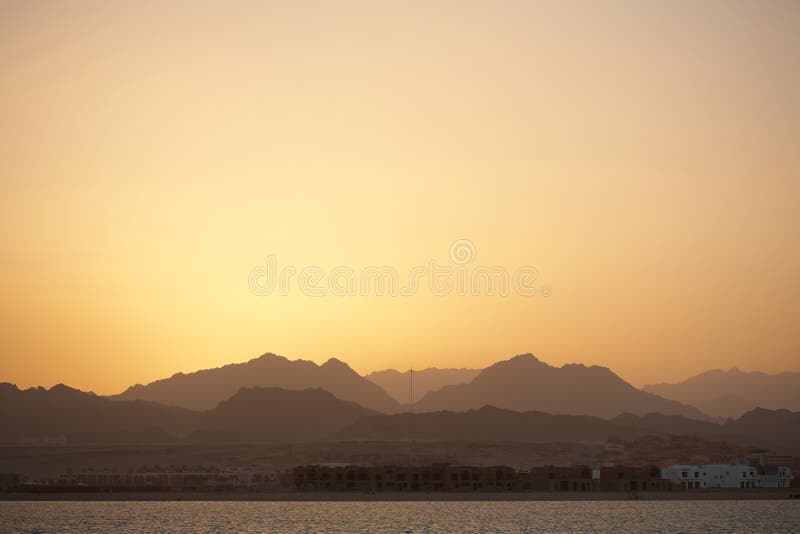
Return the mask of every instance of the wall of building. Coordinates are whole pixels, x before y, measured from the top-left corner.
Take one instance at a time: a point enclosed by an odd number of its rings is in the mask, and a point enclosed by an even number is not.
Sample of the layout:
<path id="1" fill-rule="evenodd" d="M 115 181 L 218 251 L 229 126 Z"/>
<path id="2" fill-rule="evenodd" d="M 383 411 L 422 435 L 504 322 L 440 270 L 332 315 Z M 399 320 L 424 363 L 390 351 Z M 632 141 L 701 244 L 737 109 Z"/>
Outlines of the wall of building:
<path id="1" fill-rule="evenodd" d="M 760 479 L 757 468 L 744 464 L 707 464 L 705 465 L 674 465 L 662 469 L 662 477 L 686 489 L 725 488 L 750 489 L 759 487 Z"/>

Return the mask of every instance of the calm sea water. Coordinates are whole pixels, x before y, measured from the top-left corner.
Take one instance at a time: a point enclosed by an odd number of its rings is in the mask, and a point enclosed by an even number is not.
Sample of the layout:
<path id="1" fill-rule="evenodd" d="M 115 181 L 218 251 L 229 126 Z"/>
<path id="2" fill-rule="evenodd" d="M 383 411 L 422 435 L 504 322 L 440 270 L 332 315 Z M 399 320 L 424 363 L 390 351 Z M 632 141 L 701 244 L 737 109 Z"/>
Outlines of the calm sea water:
<path id="1" fill-rule="evenodd" d="M 784 501 L 677 501 L 637 502 L 202 502 L 0 502 L 0 531 L 32 533 L 59 532 L 123 533 L 286 532 L 377 532 L 381 533 L 424 532 L 760 532 L 768 533 L 800 532 L 800 502 Z"/>

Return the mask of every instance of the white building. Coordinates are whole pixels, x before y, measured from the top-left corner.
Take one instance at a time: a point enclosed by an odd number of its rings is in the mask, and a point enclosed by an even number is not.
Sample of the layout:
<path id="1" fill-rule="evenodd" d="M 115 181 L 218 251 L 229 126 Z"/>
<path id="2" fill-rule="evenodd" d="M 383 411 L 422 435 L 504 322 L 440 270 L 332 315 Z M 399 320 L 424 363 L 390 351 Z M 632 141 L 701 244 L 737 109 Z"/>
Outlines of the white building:
<path id="1" fill-rule="evenodd" d="M 700 488 L 706 487 L 705 477 L 706 475 L 701 466 L 689 465 L 673 465 L 668 467 L 662 468 L 662 479 L 666 479 L 687 489 Z"/>
<path id="2" fill-rule="evenodd" d="M 710 464 L 702 466 L 704 470 L 708 473 L 707 482 L 707 487 L 718 488 L 754 488 L 759 487 L 759 477 L 757 468 L 742 464 Z"/>
<path id="3" fill-rule="evenodd" d="M 759 468 L 760 474 L 760 486 L 770 488 L 786 488 L 790 487 L 792 479 L 792 472 L 790 467 L 769 465 Z"/>
<path id="4" fill-rule="evenodd" d="M 662 478 L 666 479 L 687 489 L 714 488 L 735 488 L 746 489 L 760 487 L 757 468 L 742 464 L 707 464 L 705 465 L 674 465 L 662 469 Z"/>

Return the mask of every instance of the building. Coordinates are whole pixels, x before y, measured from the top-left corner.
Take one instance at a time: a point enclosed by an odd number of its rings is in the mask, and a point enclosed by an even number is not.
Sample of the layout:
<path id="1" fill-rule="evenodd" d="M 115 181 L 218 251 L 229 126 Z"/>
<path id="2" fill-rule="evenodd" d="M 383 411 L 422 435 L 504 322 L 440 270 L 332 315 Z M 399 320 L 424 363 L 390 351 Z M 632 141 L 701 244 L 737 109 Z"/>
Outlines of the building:
<path id="1" fill-rule="evenodd" d="M 460 479 L 460 473 L 452 472 L 448 464 L 434 464 L 422 467 L 389 465 L 383 466 L 333 465 L 318 465 L 298 466 L 292 469 L 291 486 L 298 491 L 359 491 L 364 492 L 387 491 L 441 491 L 452 488 L 451 476 L 457 483 Z M 464 477 L 471 478 L 471 472 Z"/>
<path id="2" fill-rule="evenodd" d="M 604 467 L 599 470 L 598 477 L 598 489 L 602 491 L 671 491 L 673 482 L 663 479 L 661 469 L 653 465 L 647 467 L 634 467 L 626 466 Z"/>
<path id="3" fill-rule="evenodd" d="M 313 465 L 299 466 L 292 469 L 291 484 L 294 489 L 301 491 L 354 491 L 367 492 L 390 491 L 421 491 L 425 492 L 438 491 L 508 491 L 516 488 L 517 474 L 515 470 L 506 466 L 478 467 L 435 463 L 427 466 L 400 466 L 396 465 L 374 466 L 340 465 Z"/>
<path id="4" fill-rule="evenodd" d="M 567 467 L 545 466 L 532 468 L 527 474 L 522 473 L 522 489 L 537 491 L 597 491 L 597 482 L 593 476 L 593 471 L 589 466 Z"/>
<path id="5" fill-rule="evenodd" d="M 777 455 L 774 454 L 770 455 L 759 455 L 756 462 L 762 465 L 783 466 L 790 466 L 795 464 L 796 458 L 790 455 Z"/>
<path id="6" fill-rule="evenodd" d="M 757 467 L 759 478 L 759 483 L 760 487 L 771 488 L 790 488 L 793 476 L 792 471 L 789 467 L 773 465 L 766 465 Z"/>
<path id="7" fill-rule="evenodd" d="M 507 491 L 588 492 L 601 490 L 608 491 L 667 491 L 672 489 L 672 483 L 662 479 L 660 469 L 654 465 L 645 468 L 619 467 L 593 469 L 588 466 L 567 467 L 549 466 L 535 467 L 526 471 L 518 471 L 506 466 L 475 466 L 436 463 L 426 466 L 401 466 L 395 465 L 373 466 L 339 465 L 308 465 L 294 467 L 291 472 L 291 487 L 299 491 L 311 491 L 404 492 L 408 491 L 441 492 L 503 492 Z"/>
<path id="8" fill-rule="evenodd" d="M 680 486 L 685 489 L 696 489 L 706 487 L 705 475 L 700 466 L 686 465 L 675 464 L 661 469 L 661 474 L 662 478 Z"/>
<path id="9" fill-rule="evenodd" d="M 759 477 L 757 468 L 744 464 L 729 464 L 684 465 L 674 465 L 663 468 L 661 474 L 663 478 L 686 489 L 719 488 L 732 488 L 747 489 L 759 487 Z"/>
<path id="10" fill-rule="evenodd" d="M 66 473 L 59 475 L 57 479 L 37 482 L 30 484 L 28 489 L 36 489 L 40 491 L 56 491 L 60 489 L 72 488 L 81 491 L 175 491 L 192 490 L 197 491 L 247 489 L 251 490 L 266 489 L 277 486 L 279 481 L 275 472 L 258 470 L 222 468 L 196 468 L 176 470 L 141 469 L 133 471 L 120 472 L 113 470 L 90 470 L 74 473 Z"/>
<path id="11" fill-rule="evenodd" d="M 452 466 L 450 469 L 450 482 L 451 490 L 456 491 L 509 491 L 516 488 L 517 472 L 512 468 L 505 466 L 477 467 L 473 466 Z"/>

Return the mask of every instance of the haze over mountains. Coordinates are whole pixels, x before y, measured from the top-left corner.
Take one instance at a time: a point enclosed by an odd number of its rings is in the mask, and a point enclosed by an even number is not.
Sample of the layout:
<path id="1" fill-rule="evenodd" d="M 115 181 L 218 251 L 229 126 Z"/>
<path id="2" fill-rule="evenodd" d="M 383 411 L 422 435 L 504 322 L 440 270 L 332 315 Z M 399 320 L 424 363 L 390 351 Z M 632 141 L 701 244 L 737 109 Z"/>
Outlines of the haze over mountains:
<path id="1" fill-rule="evenodd" d="M 524 354 L 496 363 L 480 372 L 472 381 L 466 384 L 446 386 L 437 391 L 430 392 L 415 405 L 415 411 L 426 412 L 443 410 L 464 411 L 489 405 L 516 411 L 535 410 L 555 414 L 578 414 L 609 418 L 624 413 L 644 414 L 648 413 L 675 414 L 695 419 L 704 419 L 705 415 L 696 408 L 637 389 L 606 368 L 597 366 L 586 367 L 580 364 L 568 364 L 559 368 L 544 363 L 531 354 Z"/>
<path id="2" fill-rule="evenodd" d="M 61 438 L 68 444 L 163 443 L 207 444 L 238 443 L 296 443 L 338 441 L 403 441 L 411 439 L 428 441 L 541 442 L 605 441 L 611 438 L 632 439 L 646 435 L 693 434 L 708 439 L 722 439 L 745 446 L 756 445 L 787 453 L 800 453 L 800 413 L 786 410 L 755 410 L 734 421 L 723 424 L 693 420 L 678 416 L 624 414 L 611 419 L 577 415 L 556 415 L 533 411 L 519 412 L 488 406 L 464 412 L 438 412 L 388 415 L 375 412 L 336 398 L 330 393 L 317 389 L 293 391 L 276 388 L 245 388 L 212 410 L 199 412 L 141 401 L 115 401 L 62 386 L 55 386 L 49 390 L 34 388 L 23 391 L 10 384 L 0 384 L 0 443 L 34 443 Z"/>
<path id="3" fill-rule="evenodd" d="M 644 390 L 663 397 L 690 404 L 710 415 L 731 418 L 737 418 L 746 412 L 758 407 L 773 409 L 785 408 L 791 410 L 800 410 L 800 372 L 787 372 L 776 374 L 768 374 L 761 372 L 744 372 L 735 368 L 727 371 L 713 370 L 702 373 L 676 384 L 663 383 L 644 386 Z"/>
<path id="4" fill-rule="evenodd" d="M 307 389 L 300 391 L 293 391 L 276 388 L 244 388 L 229 399 L 222 402 L 214 409 L 206 412 L 198 422 L 198 428 L 189 438 L 194 441 L 242 443 L 318 441 L 328 439 L 341 429 L 354 423 L 362 417 L 379 414 L 352 402 L 342 401 L 323 389 Z"/>
<path id="5" fill-rule="evenodd" d="M 40 388 L 20 390 L 12 384 L 2 383 L 0 387 L 0 442 L 26 442 L 64 440 L 70 443 L 153 443 L 178 441 L 255 443 L 270 442 L 303 442 L 324 440 L 362 417 L 378 414 L 351 402 L 343 401 L 320 389 L 293 391 L 276 388 L 244 388 L 212 410 L 201 412 L 144 401 L 125 401 L 113 400 L 60 385 L 48 389 Z"/>
<path id="6" fill-rule="evenodd" d="M 800 412 L 757 410 L 749 412 L 737 421 L 729 421 L 724 424 L 688 419 L 682 416 L 666 416 L 659 414 L 635 415 L 627 413 L 608 420 L 590 416 L 556 415 L 533 411 L 521 412 L 486 406 L 480 409 L 463 412 L 440 411 L 425 413 L 385 415 L 365 417 L 340 432 L 336 438 L 353 440 L 401 441 L 405 439 L 424 441 L 459 441 L 560 442 L 604 441 L 611 438 L 629 440 L 648 435 L 695 435 L 711 440 L 724 440 L 744 446 L 759 445 L 785 451 L 800 451 Z"/>
<path id="7" fill-rule="evenodd" d="M 361 376 L 340 360 L 332 358 L 321 365 L 305 360 L 290 360 L 281 356 L 268 353 L 244 363 L 226 365 L 222 367 L 189 373 L 178 373 L 169 378 L 156 381 L 146 385 L 136 385 L 111 398 L 118 400 L 145 400 L 197 410 L 207 410 L 216 407 L 220 402 L 229 398 L 242 388 L 255 387 L 275 387 L 291 390 L 301 390 L 309 388 L 320 388 L 331 393 L 340 399 L 355 402 L 366 408 L 384 412 L 393 412 L 399 409 L 399 404 L 378 386 Z"/>
<path id="8" fill-rule="evenodd" d="M 465 369 L 431 369 L 415 372 L 415 387 L 423 397 L 415 403 L 413 416 L 384 390 L 334 357 L 322 365 L 266 354 L 248 362 L 174 376 L 143 386 L 139 384 L 114 397 L 102 397 L 63 386 L 22 390 L 11 384 L 0 384 L 0 441 L 20 443 L 55 439 L 70 442 L 126 443 L 165 442 L 217 443 L 305 442 L 338 439 L 369 440 L 444 439 L 540 441 L 624 438 L 648 434 L 693 434 L 800 451 L 800 411 L 756 409 L 723 424 L 712 422 L 696 407 L 637 389 L 606 368 L 576 364 L 553 367 L 528 354 L 501 361 L 481 371 Z M 701 403 L 726 387 L 750 395 L 749 400 L 778 408 L 797 401 L 796 373 L 771 374 L 711 371 L 681 384 L 650 386 Z M 388 370 L 367 375 L 374 381 L 388 384 L 401 401 L 409 374 Z M 706 397 L 696 392 L 705 388 Z"/>
<path id="9" fill-rule="evenodd" d="M 480 373 L 479 369 L 430 368 L 426 369 L 413 371 L 413 402 L 417 402 L 429 392 L 438 390 L 445 386 L 467 383 Z M 409 407 L 411 391 L 410 384 L 411 380 L 410 371 L 401 372 L 393 369 L 389 369 L 366 374 L 365 378 L 378 385 L 383 389 L 404 407 Z"/>
<path id="10" fill-rule="evenodd" d="M 49 390 L 41 387 L 22 390 L 10 383 L 0 383 L 0 440 L 8 442 L 63 438 L 72 442 L 141 442 L 166 441 L 189 434 L 197 425 L 201 415 L 190 410 L 144 401 L 116 401 L 61 385 L 52 386 Z"/>
<path id="11" fill-rule="evenodd" d="M 524 354 L 495 364 L 481 371 L 467 370 L 430 370 L 415 373 L 415 385 L 422 381 L 421 389 L 429 389 L 415 405 L 413 410 L 422 412 L 443 410 L 464 411 L 489 405 L 519 411 L 537 410 L 549 413 L 613 417 L 622 413 L 644 414 L 648 413 L 677 414 L 696 419 L 703 419 L 705 415 L 696 408 L 637 389 L 606 368 L 576 364 L 554 367 L 540 361 L 531 354 Z M 275 387 L 290 390 L 321 388 L 342 400 L 355 402 L 365 408 L 385 413 L 407 411 L 409 405 L 400 403 L 377 384 L 359 375 L 342 361 L 332 358 L 320 365 L 304 360 L 292 360 L 269 353 L 246 362 L 185 374 L 181 373 L 144 385 L 137 385 L 112 398 L 118 400 L 144 400 L 196 410 L 212 409 L 244 387 Z M 373 380 L 390 383 L 397 397 L 402 398 L 401 389 L 410 389 L 406 374 L 390 370 L 372 374 Z M 451 384 L 432 390 L 437 384 L 467 379 L 476 372 L 473 380 L 459 384 Z"/>

